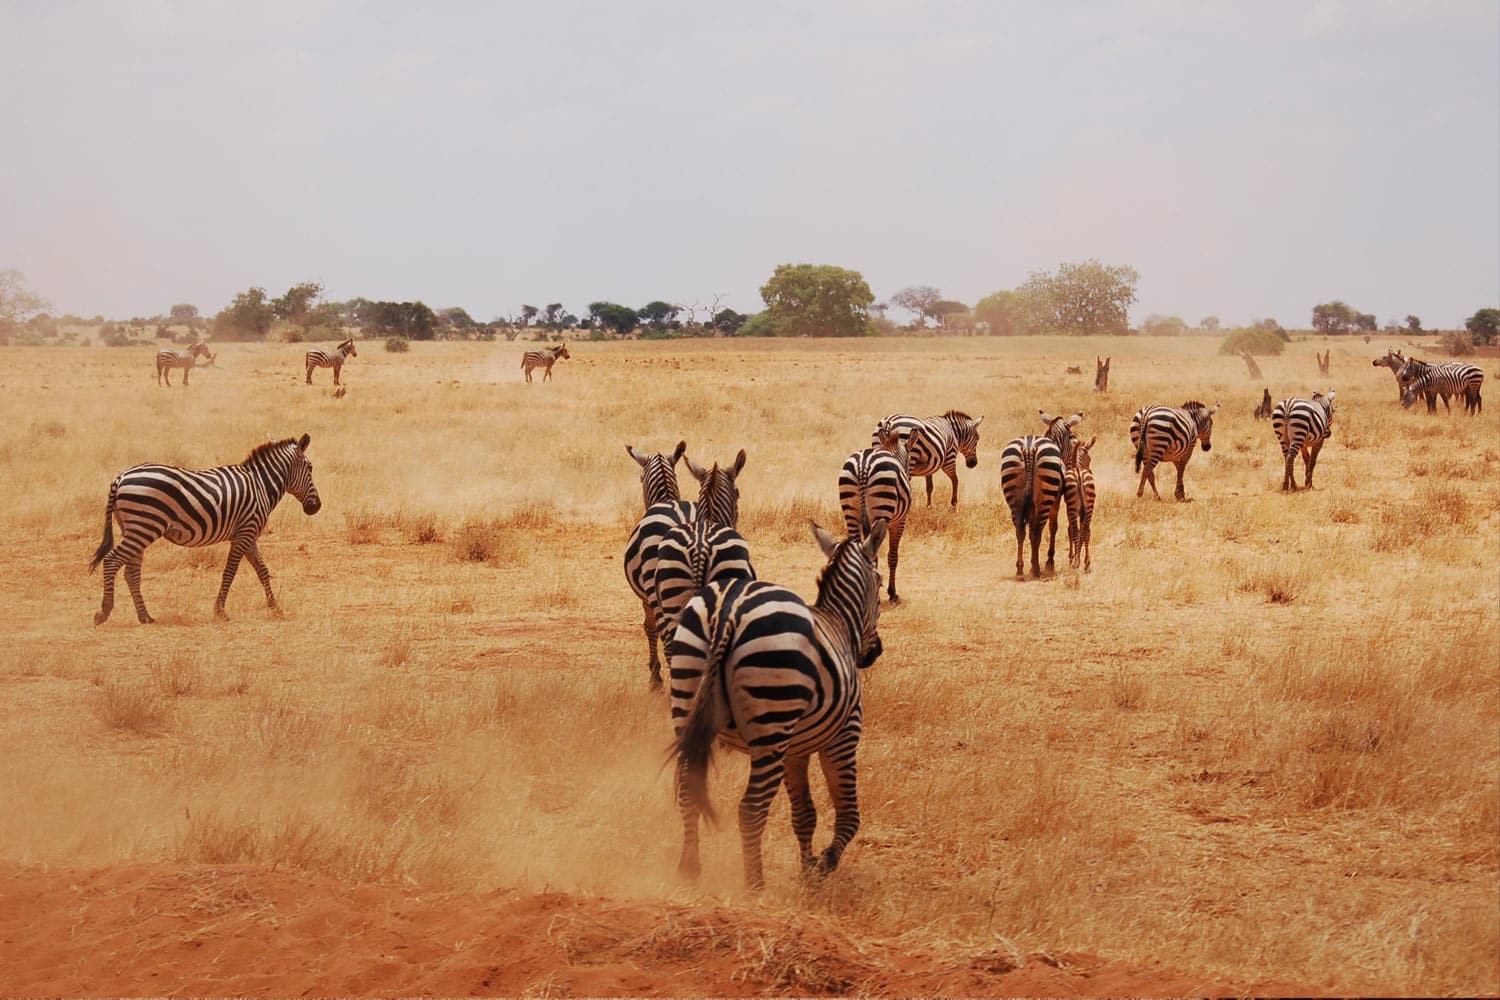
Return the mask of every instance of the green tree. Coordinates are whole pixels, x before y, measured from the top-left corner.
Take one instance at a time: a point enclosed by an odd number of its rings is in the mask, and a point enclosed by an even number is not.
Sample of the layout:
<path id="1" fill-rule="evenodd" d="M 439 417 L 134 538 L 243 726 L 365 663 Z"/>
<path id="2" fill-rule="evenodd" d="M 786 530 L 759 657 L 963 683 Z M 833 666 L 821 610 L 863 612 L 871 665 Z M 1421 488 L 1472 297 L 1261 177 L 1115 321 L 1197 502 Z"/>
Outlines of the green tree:
<path id="1" fill-rule="evenodd" d="M 1130 332 L 1128 314 L 1129 306 L 1135 302 L 1139 274 L 1128 266 L 1107 266 L 1093 259 L 1077 264 L 1063 263 L 1055 274 L 1035 272 L 1021 288 L 1048 318 L 1050 328 L 1062 332 L 1082 335 L 1125 334 Z"/>
<path id="2" fill-rule="evenodd" d="M 264 339 L 274 322 L 276 315 L 272 304 L 263 288 L 253 287 L 237 295 L 230 305 L 216 315 L 213 322 L 213 337 L 217 340 L 249 340 Z"/>
<path id="3" fill-rule="evenodd" d="M 888 303 L 914 315 L 915 319 L 912 325 L 919 328 L 925 327 L 928 319 L 940 320 L 934 309 L 935 305 L 943 299 L 940 292 L 936 287 L 923 285 L 904 288 L 892 295 Z"/>
<path id="4" fill-rule="evenodd" d="M 273 301 L 271 305 L 275 318 L 305 329 L 310 325 L 310 314 L 323 289 L 319 282 L 305 282 L 293 286 L 284 294 Z"/>
<path id="5" fill-rule="evenodd" d="M 855 271 L 831 265 L 778 265 L 772 276 L 760 290 L 767 307 L 768 320 L 783 336 L 825 336 L 830 337 L 861 336 L 867 333 L 869 308 L 874 301 L 874 296 L 862 275 Z"/>
<path id="6" fill-rule="evenodd" d="M 529 327 L 531 320 L 538 314 L 538 310 L 535 306 L 527 305 L 523 305 L 522 309 L 521 326 L 524 328 Z"/>
<path id="7" fill-rule="evenodd" d="M 1476 311 L 1474 315 L 1465 320 L 1465 328 L 1470 333 L 1475 344 L 1489 345 L 1500 335 L 1500 309 L 1492 308 L 1483 308 Z"/>
<path id="8" fill-rule="evenodd" d="M 173 324 L 186 325 L 192 326 L 198 318 L 199 312 L 196 306 L 189 304 L 175 304 L 171 306 L 169 315 Z"/>
<path id="9" fill-rule="evenodd" d="M 1413 334 L 1422 333 L 1422 324 L 1420 318 L 1412 314 L 1408 314 L 1405 318 L 1404 323 L 1406 329 Z"/>
<path id="10" fill-rule="evenodd" d="M 955 331 L 972 332 L 974 317 L 969 307 L 964 303 L 954 300 L 939 300 L 931 305 L 929 313 L 945 331 Z"/>
<path id="11" fill-rule="evenodd" d="M 475 334 L 478 325 L 463 307 L 449 307 L 438 311 L 439 326 L 444 337 L 450 339 L 467 339 Z"/>
<path id="12" fill-rule="evenodd" d="M 1050 309 L 1045 302 L 1040 302 L 1030 291 L 1019 289 L 999 291 L 979 301 L 974 309 L 978 321 L 988 326 L 990 335 L 1001 336 L 1032 335 L 1047 332 L 1050 321 Z"/>
<path id="13" fill-rule="evenodd" d="M 635 329 L 638 323 L 637 311 L 626 306 L 606 301 L 598 301 L 589 304 L 590 319 L 595 328 L 612 332 L 619 337 Z"/>
<path id="14" fill-rule="evenodd" d="M 712 319 L 712 325 L 715 330 L 731 336 L 735 335 L 746 324 L 750 317 L 743 315 L 730 308 L 724 308 L 713 314 Z"/>
<path id="15" fill-rule="evenodd" d="M 638 310 L 637 314 L 640 319 L 648 323 L 655 329 L 659 330 L 664 328 L 682 311 L 681 307 L 659 300 L 655 300 Z"/>
<path id="16" fill-rule="evenodd" d="M 1344 335 L 1357 326 L 1362 315 L 1341 300 L 1315 305 L 1312 312 L 1312 328 L 1325 335 Z"/>
<path id="17" fill-rule="evenodd" d="M 27 284 L 23 273 L 15 269 L 0 269 L 0 344 L 8 344 L 19 330 L 21 324 L 34 314 L 51 308 L 51 304 L 44 298 L 33 291 Z"/>
<path id="18" fill-rule="evenodd" d="M 364 313 L 363 329 L 371 337 L 404 337 L 411 340 L 430 340 L 434 338 L 438 320 L 436 314 L 422 302 L 393 302 L 384 301 L 367 303 Z"/>

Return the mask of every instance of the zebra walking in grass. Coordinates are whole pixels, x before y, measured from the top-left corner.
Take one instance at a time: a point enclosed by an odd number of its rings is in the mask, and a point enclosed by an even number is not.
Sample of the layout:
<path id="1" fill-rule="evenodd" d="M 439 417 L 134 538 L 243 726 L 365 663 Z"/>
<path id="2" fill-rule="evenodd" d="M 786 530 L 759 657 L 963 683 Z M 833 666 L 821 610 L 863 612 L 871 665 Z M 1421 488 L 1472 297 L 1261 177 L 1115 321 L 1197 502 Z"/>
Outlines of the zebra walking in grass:
<path id="1" fill-rule="evenodd" d="M 1052 437 L 1027 435 L 1009 441 L 1002 451 L 1000 468 L 1002 492 L 1010 509 L 1017 540 L 1016 578 L 1024 578 L 1024 540 L 1029 531 L 1032 553 L 1031 564 L 1033 579 L 1042 576 L 1039 553 L 1043 525 L 1049 528 L 1049 545 L 1046 566 L 1049 573 L 1055 569 L 1055 539 L 1059 507 L 1064 503 L 1066 468 L 1059 445 Z M 1049 430 L 1071 442 L 1071 424 L 1064 420 L 1049 420 Z"/>
<path id="2" fill-rule="evenodd" d="M 872 445 L 879 445 L 882 438 L 894 433 L 906 447 L 908 455 L 908 472 L 911 478 L 925 477 L 927 506 L 932 506 L 933 476 L 941 470 L 952 482 L 951 506 L 956 507 L 958 502 L 957 456 L 963 454 L 967 468 L 974 469 L 977 465 L 978 428 L 985 417 L 973 418 L 961 411 L 951 410 L 940 416 L 925 419 L 899 414 L 889 415 L 882 419 L 872 435 Z"/>
<path id="3" fill-rule="evenodd" d="M 190 372 L 197 364 L 197 358 L 203 358 L 205 367 L 213 364 L 216 356 L 211 354 L 206 346 L 200 342 L 191 345 L 186 352 L 163 349 L 156 354 L 156 372 L 159 386 L 165 377 L 165 386 L 171 387 L 170 370 L 180 368 L 183 372 L 181 384 L 187 386 Z"/>
<path id="4" fill-rule="evenodd" d="M 332 351 L 317 349 L 307 351 L 305 356 L 306 376 L 306 384 L 310 385 L 313 371 L 318 368 L 331 368 L 333 372 L 333 381 L 336 386 L 340 384 L 340 375 L 342 366 L 348 358 L 357 356 L 354 340 L 350 338 L 343 341 Z"/>
<path id="5" fill-rule="evenodd" d="M 624 559 L 625 576 L 634 594 L 642 603 L 643 615 L 642 629 L 648 642 L 650 685 L 654 689 L 661 687 L 661 663 L 658 652 L 658 637 L 666 635 L 661 603 L 657 591 L 657 568 L 662 542 L 672 529 L 702 520 L 711 527 L 737 527 L 739 493 L 736 480 L 745 465 L 746 455 L 742 448 L 732 466 L 723 469 L 716 463 L 709 469 L 702 469 L 687 459 L 689 470 L 700 483 L 699 502 L 674 501 L 654 503 L 647 508 L 627 541 Z M 704 565 L 704 579 L 714 578 L 711 566 Z"/>
<path id="6" fill-rule="evenodd" d="M 911 501 L 911 487 L 906 449 L 893 431 L 882 439 L 881 444 L 852 454 L 842 466 L 839 478 L 839 499 L 848 537 L 857 540 L 862 539 L 866 528 L 880 521 L 887 524 L 889 538 L 888 561 L 888 596 L 892 604 L 898 603 L 896 580 L 900 542 Z"/>
<path id="7" fill-rule="evenodd" d="M 1403 373 L 1405 380 L 1401 400 L 1403 408 L 1409 408 L 1421 394 L 1430 397 L 1432 393 L 1442 396 L 1446 410 L 1451 413 L 1450 396 L 1463 395 L 1465 412 L 1471 416 L 1482 412 L 1481 390 L 1484 376 L 1481 367 L 1470 363 L 1454 362 L 1431 365 L 1411 360 Z M 1429 412 L 1435 412 L 1435 403 L 1429 402 Z"/>
<path id="8" fill-rule="evenodd" d="M 878 551 L 887 534 L 884 521 L 875 523 L 863 539 L 836 540 L 814 523 L 813 532 L 828 562 L 818 576 L 816 600 L 811 609 L 790 589 L 748 580 L 707 586 L 688 603 L 670 645 L 671 698 L 678 801 L 684 832 L 679 871 L 692 879 L 700 874 L 698 817 L 716 818 L 707 791 L 707 772 L 716 739 L 751 756 L 749 780 L 738 809 L 746 885 L 753 890 L 764 887 L 761 842 L 769 808 L 784 778 L 804 872 L 832 873 L 859 828 L 856 755 L 862 729 L 860 673 L 880 656 Z M 810 792 L 809 764 L 817 753 L 835 811 L 834 836 L 820 856 L 812 851 L 817 816 Z"/>
<path id="9" fill-rule="evenodd" d="M 1185 467 L 1193 452 L 1194 441 L 1200 442 L 1203 452 L 1210 452 L 1213 416 L 1219 408 L 1217 404 L 1211 408 L 1198 401 L 1187 401 L 1182 407 L 1146 406 L 1135 412 L 1130 427 L 1130 438 L 1136 452 L 1135 468 L 1141 475 L 1137 496 L 1143 496 L 1144 487 L 1149 482 L 1157 499 L 1161 499 L 1155 480 L 1155 467 L 1163 461 L 1172 462 L 1177 470 L 1177 480 L 1174 496 L 1179 501 L 1187 501 L 1183 479 Z"/>
<path id="10" fill-rule="evenodd" d="M 521 366 L 527 383 L 532 382 L 532 371 L 536 368 L 545 368 L 543 382 L 551 379 L 553 366 L 558 359 L 571 359 L 566 344 L 560 344 L 545 350 L 529 351 L 523 355 Z"/>
<path id="11" fill-rule="evenodd" d="M 670 457 L 659 453 L 649 455 L 638 451 L 627 443 L 626 452 L 642 467 L 641 478 L 644 506 L 649 508 L 652 504 L 676 501 L 680 496 L 675 467 L 685 452 L 685 441 L 680 441 Z"/>
<path id="12" fill-rule="evenodd" d="M 196 547 L 230 541 L 230 550 L 214 609 L 216 617 L 225 619 L 224 605 L 242 558 L 248 558 L 264 587 L 268 608 L 279 615 L 268 571 L 258 549 L 258 539 L 272 511 L 287 492 L 295 496 L 309 516 L 317 513 L 321 505 L 306 454 L 310 439 L 306 433 L 299 439 L 290 438 L 257 446 L 241 464 L 198 471 L 153 464 L 135 466 L 116 476 L 109 489 L 103 539 L 90 564 L 90 572 L 104 564 L 103 599 L 94 624 L 103 624 L 112 613 L 116 574 L 122 565 L 140 623 L 154 622 L 145 607 L 140 584 L 144 549 L 162 536 L 177 545 Z M 118 519 L 122 535 L 118 544 L 114 543 L 113 522 Z"/>
<path id="13" fill-rule="evenodd" d="M 1097 438 L 1093 436 L 1087 444 L 1075 439 L 1072 454 L 1067 458 L 1064 491 L 1064 497 L 1069 519 L 1069 562 L 1071 567 L 1078 568 L 1082 556 L 1083 572 L 1091 572 L 1091 526 L 1096 496 L 1095 480 L 1092 473 L 1090 452 Z"/>
<path id="14" fill-rule="evenodd" d="M 1283 400 L 1276 405 L 1272 414 L 1272 428 L 1284 455 L 1285 465 L 1282 492 L 1297 490 L 1294 473 L 1294 459 L 1300 451 L 1304 462 L 1305 489 L 1311 489 L 1314 469 L 1323 444 L 1331 434 L 1335 392 L 1331 390 L 1325 395 L 1316 392 L 1311 399 L 1294 397 Z"/>

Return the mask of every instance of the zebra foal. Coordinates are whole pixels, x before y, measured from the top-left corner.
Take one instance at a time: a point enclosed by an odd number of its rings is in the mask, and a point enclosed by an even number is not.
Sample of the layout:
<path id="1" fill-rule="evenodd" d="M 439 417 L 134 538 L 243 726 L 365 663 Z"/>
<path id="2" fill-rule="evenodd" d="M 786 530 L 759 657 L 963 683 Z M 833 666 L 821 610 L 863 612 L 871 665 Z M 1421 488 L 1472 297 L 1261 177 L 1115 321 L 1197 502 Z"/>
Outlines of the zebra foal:
<path id="1" fill-rule="evenodd" d="M 1069 518 L 1069 563 L 1074 569 L 1079 566 L 1081 555 L 1084 572 L 1091 572 L 1091 526 L 1096 496 L 1096 485 L 1091 469 L 1091 449 L 1097 439 L 1095 435 L 1086 444 L 1079 440 L 1073 441 L 1072 455 L 1067 457 L 1064 490 L 1064 496 Z"/>
<path id="2" fill-rule="evenodd" d="M 334 385 L 340 385 L 341 367 L 349 357 L 358 357 L 354 341 L 351 337 L 342 342 L 333 350 L 313 349 L 305 353 L 306 383 L 310 385 L 313 372 L 318 368 L 332 368 Z"/>
<path id="3" fill-rule="evenodd" d="M 1177 481 L 1174 493 L 1176 501 L 1187 501 L 1183 479 L 1186 464 L 1192 455 L 1194 442 L 1199 442 L 1204 453 L 1210 451 L 1213 417 L 1219 408 L 1217 404 L 1211 408 L 1198 401 L 1187 401 L 1182 407 L 1146 406 L 1134 413 L 1130 428 L 1130 438 L 1135 450 L 1135 470 L 1141 475 L 1137 496 L 1142 497 L 1145 486 L 1149 481 L 1156 499 L 1161 499 L 1155 480 L 1155 468 L 1162 461 L 1174 463 L 1177 471 Z"/>
<path id="4" fill-rule="evenodd" d="M 911 485 L 908 473 L 906 450 L 894 432 L 882 438 L 881 445 L 851 454 L 841 468 L 839 479 L 839 499 L 847 535 L 856 540 L 862 539 L 867 528 L 880 521 L 887 525 L 889 539 L 888 560 L 888 597 L 892 604 L 899 603 L 896 581 L 900 542 L 911 503 Z"/>
<path id="5" fill-rule="evenodd" d="M 89 566 L 91 574 L 102 562 L 104 567 L 102 604 L 94 623 L 102 625 L 113 611 L 115 578 L 122 565 L 140 623 L 152 624 L 140 587 L 143 551 L 162 536 L 177 545 L 196 547 L 230 541 L 230 550 L 214 609 L 217 618 L 226 619 L 224 606 L 241 559 L 248 558 L 263 586 L 269 608 L 279 615 L 268 571 L 258 549 L 258 539 L 272 511 L 287 492 L 301 502 L 305 514 L 314 515 L 322 507 L 305 453 L 311 439 L 306 433 L 299 439 L 290 438 L 257 446 L 242 463 L 200 471 L 153 464 L 135 466 L 119 474 L 111 484 L 106 508 L 103 540 Z M 114 542 L 113 523 L 118 519 L 122 535 L 118 544 Z"/>
<path id="6" fill-rule="evenodd" d="M 533 382 L 532 371 L 536 368 L 544 368 L 543 382 L 550 380 L 553 366 L 558 359 L 570 359 L 571 355 L 564 343 L 545 350 L 529 351 L 523 355 L 521 366 L 527 383 Z"/>
<path id="7" fill-rule="evenodd" d="M 862 730 L 860 673 L 880 656 L 878 551 L 886 536 L 885 522 L 876 522 L 863 539 L 836 540 L 813 523 L 812 530 L 828 562 L 818 576 L 816 599 L 811 609 L 791 590 L 757 580 L 710 584 L 689 601 L 670 645 L 671 707 L 675 733 L 676 787 L 684 834 L 679 871 L 692 879 L 699 875 L 699 816 L 716 819 L 707 791 L 707 771 L 716 740 L 751 756 L 749 781 L 739 804 L 739 824 L 746 885 L 754 891 L 764 887 L 761 842 L 769 807 L 784 779 L 791 804 L 792 823 L 804 871 L 826 874 L 834 870 L 859 827 L 856 754 Z M 811 849 L 817 818 L 809 787 L 809 764 L 817 754 L 835 810 L 834 836 L 820 856 Z"/>
<path id="8" fill-rule="evenodd" d="M 165 386 L 171 387 L 170 370 L 180 368 L 183 372 L 181 384 L 187 386 L 190 372 L 196 366 L 198 357 L 205 359 L 204 366 L 212 365 L 216 358 L 202 342 L 190 346 L 186 352 L 163 349 L 156 354 L 156 372 L 159 386 L 165 377 Z"/>
<path id="9" fill-rule="evenodd" d="M 1297 490 L 1294 472 L 1294 459 L 1300 453 L 1304 461 L 1305 489 L 1312 489 L 1313 474 L 1321 448 L 1331 434 L 1335 391 L 1331 390 L 1325 395 L 1315 392 L 1310 400 L 1293 396 L 1278 403 L 1272 411 L 1272 429 L 1281 447 L 1285 459 L 1284 476 L 1281 489 L 1285 492 Z"/>

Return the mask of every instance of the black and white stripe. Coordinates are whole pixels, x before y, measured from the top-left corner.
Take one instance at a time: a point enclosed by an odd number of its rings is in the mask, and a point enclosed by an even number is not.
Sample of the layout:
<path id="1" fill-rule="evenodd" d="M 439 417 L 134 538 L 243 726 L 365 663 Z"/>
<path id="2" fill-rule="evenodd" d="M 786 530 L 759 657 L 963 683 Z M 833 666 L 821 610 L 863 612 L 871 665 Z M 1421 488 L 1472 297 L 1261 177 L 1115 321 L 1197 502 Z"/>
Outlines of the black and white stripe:
<path id="1" fill-rule="evenodd" d="M 1314 469 L 1323 444 L 1331 434 L 1335 392 L 1331 389 L 1327 394 L 1315 393 L 1311 399 L 1292 397 L 1278 402 L 1272 412 L 1272 428 L 1283 453 L 1285 462 L 1282 491 L 1295 491 L 1294 460 L 1299 452 L 1303 457 L 1305 473 L 1305 488 L 1312 489 Z"/>
<path id="2" fill-rule="evenodd" d="M 165 384 L 170 387 L 170 370 L 179 369 L 183 370 L 182 385 L 187 386 L 190 372 L 196 366 L 198 357 L 204 358 L 205 366 L 212 364 L 215 358 L 203 343 L 195 343 L 185 352 L 165 349 L 158 352 L 156 358 L 156 370 L 159 386 L 165 376 Z"/>
<path id="3" fill-rule="evenodd" d="M 1064 502 L 1066 469 L 1062 453 L 1051 438 L 1028 435 L 1011 440 L 1002 451 L 1000 469 L 1002 491 L 1010 508 L 1017 541 L 1016 576 L 1023 579 L 1024 538 L 1029 528 L 1032 549 L 1031 566 L 1033 578 L 1040 578 L 1039 549 L 1043 524 L 1050 528 L 1046 568 L 1053 572 L 1058 509 Z"/>
<path id="4" fill-rule="evenodd" d="M 908 473 L 912 478 L 925 477 L 927 505 L 931 506 L 934 475 L 941 470 L 952 482 L 951 507 L 958 504 L 957 455 L 963 454 L 967 468 L 977 467 L 978 428 L 985 417 L 973 418 L 961 411 L 951 410 L 940 416 L 925 419 L 895 413 L 882 419 L 872 434 L 872 445 L 878 445 L 882 438 L 894 433 L 908 449 Z"/>
<path id="5" fill-rule="evenodd" d="M 738 515 L 737 505 L 739 495 L 736 479 L 744 467 L 746 456 L 742 448 L 731 468 L 723 469 L 716 463 L 706 471 L 687 460 L 688 467 L 700 484 L 699 502 L 672 501 L 649 506 L 628 539 L 624 560 L 625 575 L 633 592 L 642 603 L 643 613 L 642 629 L 648 641 L 650 684 L 653 689 L 662 686 L 658 636 L 666 636 L 659 618 L 659 602 L 655 595 L 657 565 L 662 541 L 673 528 L 702 520 L 711 526 L 736 527 Z"/>
<path id="6" fill-rule="evenodd" d="M 669 457 L 660 453 L 650 454 L 640 452 L 627 444 L 626 451 L 641 467 L 641 481 L 644 506 L 648 507 L 654 504 L 674 501 L 681 498 L 676 475 L 676 464 L 685 452 L 685 441 L 680 441 Z"/>
<path id="7" fill-rule="evenodd" d="M 734 580 L 754 580 L 756 576 L 746 541 L 735 529 L 701 520 L 693 520 L 668 528 L 659 543 L 648 597 L 653 601 L 659 635 L 668 640 L 675 630 L 683 608 L 698 591 L 711 582 L 727 583 Z"/>
<path id="8" fill-rule="evenodd" d="M 1093 437 L 1086 444 L 1078 440 L 1074 440 L 1071 456 L 1067 459 L 1064 497 L 1069 519 L 1069 565 L 1077 569 L 1082 558 L 1084 572 L 1091 572 L 1091 526 L 1096 496 L 1096 485 L 1091 469 L 1091 450 L 1097 438 Z"/>
<path id="9" fill-rule="evenodd" d="M 847 535 L 856 540 L 862 539 L 866 529 L 881 520 L 887 524 L 889 540 L 888 561 L 888 595 L 891 603 L 899 603 L 896 580 L 900 543 L 911 502 L 911 487 L 905 448 L 893 432 L 885 438 L 882 444 L 851 454 L 842 466 L 839 478 L 839 499 Z"/>
<path id="10" fill-rule="evenodd" d="M 699 875 L 699 816 L 716 817 L 707 791 L 707 772 L 716 739 L 751 756 L 749 781 L 738 808 L 746 884 L 754 890 L 764 885 L 760 844 L 770 804 L 785 779 L 803 870 L 827 873 L 835 869 L 859 826 L 856 755 L 862 728 L 860 672 L 880 656 L 878 551 L 886 536 L 885 522 L 876 522 L 863 541 L 837 540 L 813 524 L 813 531 L 828 561 L 818 579 L 818 596 L 811 609 L 791 590 L 764 582 L 742 581 L 707 586 L 687 604 L 670 646 L 671 700 L 677 764 L 677 797 L 685 831 L 679 870 L 690 878 Z M 811 848 L 817 816 L 810 793 L 808 771 L 812 754 L 818 754 L 836 815 L 832 843 L 817 857 Z"/>
<path id="11" fill-rule="evenodd" d="M 346 359 L 350 357 L 358 357 L 353 338 L 341 342 L 334 350 L 312 349 L 305 353 L 306 377 L 306 384 L 310 384 L 313 371 L 318 368 L 331 368 L 333 372 L 333 383 L 339 386 L 341 369 Z"/>
<path id="12" fill-rule="evenodd" d="M 1174 497 L 1181 502 L 1186 500 L 1183 478 L 1185 467 L 1193 452 L 1194 441 L 1200 442 L 1203 452 L 1210 452 L 1213 416 L 1219 408 L 1217 404 L 1211 408 L 1198 401 L 1188 401 L 1182 407 L 1146 406 L 1135 412 L 1130 427 L 1130 438 L 1136 453 L 1135 468 L 1141 475 L 1137 496 L 1143 496 L 1144 487 L 1149 482 L 1158 501 L 1160 497 L 1155 480 L 1155 467 L 1162 462 L 1172 462 L 1178 471 Z"/>
<path id="13" fill-rule="evenodd" d="M 1409 408 L 1419 396 L 1435 393 L 1443 397 L 1445 408 L 1452 412 L 1448 402 L 1450 396 L 1463 395 L 1466 413 L 1472 416 L 1482 411 L 1482 395 L 1483 372 L 1480 367 L 1471 363 L 1451 362 L 1432 365 L 1411 359 L 1402 373 L 1404 384 L 1401 401 L 1403 408 Z M 1435 404 L 1429 403 L 1429 412 L 1435 412 Z"/>
<path id="14" fill-rule="evenodd" d="M 225 619 L 224 605 L 242 557 L 250 560 L 265 590 L 268 608 L 278 611 L 269 576 L 256 544 L 269 516 L 286 492 L 300 501 L 306 514 L 316 514 L 321 505 L 305 452 L 311 438 L 305 433 L 300 440 L 290 438 L 256 447 L 243 463 L 199 471 L 152 464 L 130 467 L 115 478 L 109 490 L 103 539 L 90 564 L 90 572 L 104 563 L 104 586 L 101 610 L 95 616 L 96 626 L 107 621 L 113 608 L 115 576 L 122 565 L 140 623 L 152 623 L 140 591 L 143 551 L 159 537 L 190 548 L 230 541 L 230 550 L 214 609 L 216 616 Z M 113 538 L 113 520 L 119 520 L 122 537 L 117 545 Z"/>
<path id="15" fill-rule="evenodd" d="M 535 351 L 528 351 L 523 355 L 521 366 L 527 382 L 531 382 L 533 368 L 545 368 L 543 382 L 550 380 L 553 366 L 558 359 L 570 359 L 571 356 L 565 344 L 560 344 L 551 348 Z"/>

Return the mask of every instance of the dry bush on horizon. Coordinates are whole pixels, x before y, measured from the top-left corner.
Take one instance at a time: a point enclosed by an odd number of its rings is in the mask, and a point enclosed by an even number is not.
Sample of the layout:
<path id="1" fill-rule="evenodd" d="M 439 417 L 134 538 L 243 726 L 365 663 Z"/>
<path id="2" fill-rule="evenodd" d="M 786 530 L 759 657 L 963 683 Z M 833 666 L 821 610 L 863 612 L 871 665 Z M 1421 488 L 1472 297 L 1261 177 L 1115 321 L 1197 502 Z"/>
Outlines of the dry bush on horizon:
<path id="1" fill-rule="evenodd" d="M 1375 343 L 1299 342 L 1261 363 L 1276 398 L 1326 387 L 1311 354 L 1330 346 L 1339 406 L 1315 491 L 1281 495 L 1281 459 L 1239 360 L 1194 339 L 579 344 L 549 384 L 524 385 L 516 365 L 524 344 L 415 344 L 409 354 L 364 353 L 344 371 L 354 389 L 342 401 L 305 386 L 296 345 L 225 345 L 223 369 L 181 391 L 155 390 L 146 351 L 12 348 L 0 352 L 0 452 L 18 489 L 1 531 L 12 561 L 3 603 L 11 643 L 0 670 L 10 713 L 0 737 L 0 795 L 28 806 L 0 819 L 0 861 L 86 866 L 132 862 L 280 864 L 363 880 L 700 901 L 822 912 L 850 934 L 915 937 L 940 948 L 1086 949 L 1114 957 L 1244 974 L 1268 970 L 1347 991 L 1497 993 L 1500 975 L 1500 439 L 1494 418 L 1401 411 Z M 706 836 L 702 887 L 682 886 L 674 872 L 681 831 L 662 758 L 671 732 L 665 700 L 648 695 L 640 613 L 621 573 L 622 547 L 641 505 L 637 469 L 621 445 L 657 451 L 685 438 L 694 462 L 726 461 L 745 447 L 740 524 L 761 575 L 810 597 L 822 561 L 805 521 L 837 527 L 837 468 L 886 412 L 932 415 L 954 407 L 984 417 L 977 470 L 962 469 L 958 510 L 941 475 L 929 510 L 919 484 L 901 555 L 903 603 L 882 613 L 885 656 L 866 677 L 860 791 L 865 822 L 835 878 L 801 886 L 784 798 L 777 801 L 765 839 L 769 892 L 757 903 L 742 897 L 738 839 L 731 827 Z M 238 461 L 262 439 L 306 432 L 324 511 L 310 519 L 285 502 L 261 541 L 287 619 L 268 616 L 253 572 L 242 566 L 223 626 L 210 616 L 226 549 L 183 550 L 161 541 L 146 552 L 143 589 L 159 625 L 141 628 L 126 604 L 95 630 L 100 577 L 87 574 L 112 476 L 137 461 L 204 467 Z M 1036 409 L 1084 413 L 1099 488 L 1091 575 L 1066 568 L 1066 517 L 1060 518 L 1056 579 L 1015 582 L 1013 532 L 997 479 L 1000 449 L 1012 435 L 1042 432 Z M 1190 504 L 1138 500 L 1126 427 L 1136 407 L 1222 401 L 1210 453 L 1196 452 L 1187 469 Z M 710 777 L 714 798 L 731 817 L 747 768 L 729 755 Z M 1063 369 L 1107 353 L 1115 360 L 1108 394 Z M 833 818 L 816 780 L 823 843 Z"/>

